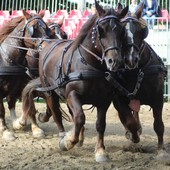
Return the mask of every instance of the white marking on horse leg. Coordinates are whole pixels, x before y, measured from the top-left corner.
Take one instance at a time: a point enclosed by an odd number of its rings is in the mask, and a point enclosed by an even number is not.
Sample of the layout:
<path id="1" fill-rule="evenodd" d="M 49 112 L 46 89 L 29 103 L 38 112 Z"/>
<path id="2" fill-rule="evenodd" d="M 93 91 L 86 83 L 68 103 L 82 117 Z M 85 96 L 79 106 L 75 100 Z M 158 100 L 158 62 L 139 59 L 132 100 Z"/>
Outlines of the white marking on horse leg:
<path id="1" fill-rule="evenodd" d="M 18 117 L 16 117 L 16 113 L 14 108 L 10 109 L 10 115 L 12 119 L 13 120 L 14 120 Z"/>
<path id="2" fill-rule="evenodd" d="M 21 123 L 21 118 L 17 118 L 19 119 L 15 119 L 13 122 L 13 129 L 18 130 L 23 130 L 25 128 L 26 124 L 26 121 L 25 123 Z"/>
<path id="3" fill-rule="evenodd" d="M 13 132 L 12 132 L 7 129 L 3 132 L 2 140 L 3 139 L 7 141 L 12 141 L 16 139 L 16 138 Z"/>
<path id="4" fill-rule="evenodd" d="M 72 149 L 73 148 L 75 144 L 74 144 L 71 142 L 73 137 L 73 136 L 72 132 L 73 133 L 72 129 L 71 131 L 67 132 L 64 137 L 60 140 L 59 146 L 62 151 L 66 151 Z"/>
<path id="5" fill-rule="evenodd" d="M 44 131 L 40 128 L 39 127 L 37 124 L 33 124 L 31 125 L 32 133 L 34 138 L 44 138 L 45 136 Z"/>

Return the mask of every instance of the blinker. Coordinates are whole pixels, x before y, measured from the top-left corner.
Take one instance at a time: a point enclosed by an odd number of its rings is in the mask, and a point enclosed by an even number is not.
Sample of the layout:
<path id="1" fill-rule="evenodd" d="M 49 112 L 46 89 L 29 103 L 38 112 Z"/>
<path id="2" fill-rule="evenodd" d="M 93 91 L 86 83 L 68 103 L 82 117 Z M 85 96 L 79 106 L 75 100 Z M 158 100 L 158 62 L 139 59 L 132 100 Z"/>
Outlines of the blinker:
<path id="1" fill-rule="evenodd" d="M 30 35 L 32 37 L 34 33 L 34 29 L 33 26 L 29 26 L 31 27 L 26 27 L 26 28 Z"/>

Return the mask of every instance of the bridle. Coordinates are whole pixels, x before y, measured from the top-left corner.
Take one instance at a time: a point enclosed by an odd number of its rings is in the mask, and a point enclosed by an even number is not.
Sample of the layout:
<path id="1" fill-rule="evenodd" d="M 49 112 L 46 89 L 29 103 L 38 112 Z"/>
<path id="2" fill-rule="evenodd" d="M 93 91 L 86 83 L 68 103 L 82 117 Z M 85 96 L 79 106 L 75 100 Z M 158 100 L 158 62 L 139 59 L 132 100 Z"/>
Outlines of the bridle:
<path id="1" fill-rule="evenodd" d="M 44 41 L 48 41 L 49 40 L 49 36 L 46 33 L 44 29 L 48 29 L 48 27 L 46 25 L 39 16 L 34 16 L 32 17 L 27 20 L 26 21 L 24 27 L 18 32 L 21 32 L 20 36 L 16 36 L 12 35 L 8 36 L 10 38 L 14 38 L 22 40 L 25 45 L 25 40 L 30 40 L 34 43 L 36 44 L 37 40 L 38 42 L 37 49 L 33 49 L 31 50 L 37 51 L 41 51 L 42 49 L 42 45 Z M 32 37 L 34 33 L 34 29 L 33 26 L 29 26 L 28 24 L 35 19 L 38 19 L 37 24 L 39 25 L 39 29 L 41 32 L 43 38 L 36 38 Z M 20 47 L 10 44 L 5 43 L 6 45 L 16 48 L 24 50 L 28 50 L 31 48 L 24 47 Z M 25 34 L 26 30 L 27 30 L 30 37 L 25 37 Z"/>
<path id="2" fill-rule="evenodd" d="M 142 46 L 143 48 L 142 44 L 142 42 L 139 46 L 134 43 L 128 41 L 126 44 L 126 48 L 127 46 L 129 48 L 130 46 L 130 48 L 133 47 L 134 47 L 137 52 L 140 53 L 142 52 L 139 52 L 143 49 Z M 128 21 L 128 23 L 133 22 L 137 22 L 135 23 L 143 24 L 136 18 L 132 17 L 128 16 L 130 17 L 127 17 L 124 19 L 120 21 L 123 22 L 127 23 Z"/>
<path id="3" fill-rule="evenodd" d="M 96 41 L 97 37 L 98 37 L 99 43 L 102 49 L 102 53 L 103 52 L 101 61 L 103 61 L 106 54 L 109 50 L 114 50 L 121 51 L 121 48 L 117 46 L 111 46 L 105 49 L 104 45 L 103 44 L 101 39 L 101 35 L 99 29 L 99 25 L 106 21 L 110 20 L 111 23 L 112 19 L 117 20 L 115 21 L 119 21 L 118 17 L 114 15 L 110 15 L 108 16 L 107 16 L 103 18 L 97 19 L 96 24 L 93 28 L 92 35 L 92 42 L 95 48 L 97 48 Z M 114 26 L 113 30 L 115 28 Z M 98 36 L 97 35 L 98 33 Z"/>
<path id="4" fill-rule="evenodd" d="M 58 39 L 62 39 L 62 35 L 60 30 L 61 28 L 58 24 L 54 23 L 52 23 L 49 25 L 48 26 L 51 30 L 54 29 L 55 29 L 55 35 L 56 35 Z"/>
<path id="5" fill-rule="evenodd" d="M 44 29 L 48 28 L 46 24 L 43 22 L 41 17 L 37 16 L 34 16 L 32 17 L 27 20 L 26 21 L 25 26 L 24 24 L 23 30 L 20 31 L 23 31 L 23 37 L 26 29 L 27 30 L 30 36 L 31 37 L 32 37 L 34 33 L 34 29 L 33 26 L 28 26 L 28 24 L 32 21 L 36 19 L 38 19 L 38 22 L 37 23 L 39 27 L 42 34 L 42 37 L 48 38 L 48 36 L 46 36 L 46 31 L 45 33 Z"/>

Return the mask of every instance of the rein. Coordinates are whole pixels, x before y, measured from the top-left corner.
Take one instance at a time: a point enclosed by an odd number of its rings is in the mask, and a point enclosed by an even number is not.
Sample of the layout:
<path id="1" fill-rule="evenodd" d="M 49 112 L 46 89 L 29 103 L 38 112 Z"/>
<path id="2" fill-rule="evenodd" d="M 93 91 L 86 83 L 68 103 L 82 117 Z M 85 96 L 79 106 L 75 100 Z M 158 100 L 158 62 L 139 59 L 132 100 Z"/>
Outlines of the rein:
<path id="1" fill-rule="evenodd" d="M 26 37 L 12 36 L 7 36 L 10 38 L 22 39 L 35 40 L 39 40 L 40 43 L 39 44 L 41 45 L 43 41 L 52 41 L 50 42 L 55 41 L 56 41 L 56 39 L 52 39 L 40 38 L 34 38 Z M 6 43 L 3 43 L 11 47 L 13 47 L 24 50 L 28 50 L 32 48 L 20 47 Z M 37 52 L 41 51 L 41 49 L 42 48 L 38 48 L 39 50 L 31 49 L 36 52 L 39 51 Z"/>
<path id="2" fill-rule="evenodd" d="M 13 47 L 19 49 L 29 51 L 27 50 L 31 50 L 35 52 L 38 52 L 40 50 L 36 50 L 31 48 L 21 47 L 13 45 L 7 44 L 9 43 L 3 43 L 10 47 Z"/>
<path id="3" fill-rule="evenodd" d="M 97 55 L 91 51 L 81 44 L 80 43 L 80 47 L 81 47 L 86 51 L 92 55 L 98 60 L 102 62 L 102 59 Z"/>
<path id="4" fill-rule="evenodd" d="M 26 37 L 12 36 L 7 36 L 10 38 L 24 39 L 36 40 L 43 41 L 49 41 L 53 40 L 53 41 L 57 39 L 53 39 L 41 38 L 36 38 L 30 37 Z"/>

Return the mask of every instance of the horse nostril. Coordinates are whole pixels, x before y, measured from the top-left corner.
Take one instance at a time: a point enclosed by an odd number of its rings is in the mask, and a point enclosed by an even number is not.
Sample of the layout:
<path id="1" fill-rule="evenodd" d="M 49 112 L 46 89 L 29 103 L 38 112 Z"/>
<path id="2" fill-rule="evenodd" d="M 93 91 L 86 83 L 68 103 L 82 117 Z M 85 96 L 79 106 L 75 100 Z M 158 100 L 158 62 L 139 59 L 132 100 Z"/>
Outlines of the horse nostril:
<path id="1" fill-rule="evenodd" d="M 138 62 L 138 58 L 136 56 L 135 58 L 135 62 Z"/>
<path id="2" fill-rule="evenodd" d="M 125 132 L 125 136 L 127 139 L 131 139 L 131 133 L 128 131 Z"/>
<path id="3" fill-rule="evenodd" d="M 113 63 L 113 61 L 114 60 L 110 59 L 108 61 L 109 64 Z"/>

